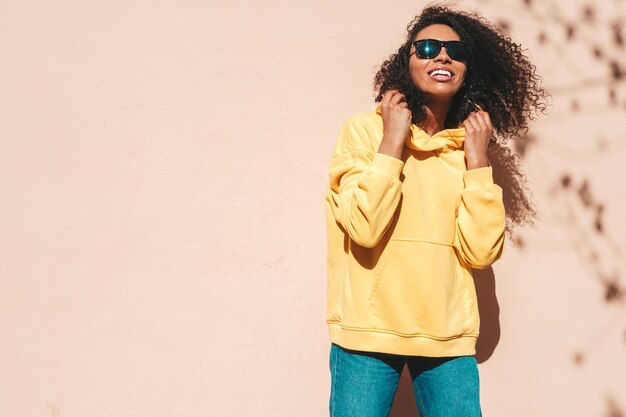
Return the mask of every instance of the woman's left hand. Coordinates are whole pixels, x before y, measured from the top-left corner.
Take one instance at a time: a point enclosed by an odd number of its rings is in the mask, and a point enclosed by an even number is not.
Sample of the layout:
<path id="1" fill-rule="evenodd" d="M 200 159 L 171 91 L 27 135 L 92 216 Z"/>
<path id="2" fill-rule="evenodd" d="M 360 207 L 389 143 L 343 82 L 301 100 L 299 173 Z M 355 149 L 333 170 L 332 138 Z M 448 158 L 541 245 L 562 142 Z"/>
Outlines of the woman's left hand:
<path id="1" fill-rule="evenodd" d="M 493 127 L 488 113 L 484 111 L 475 111 L 468 116 L 463 123 L 466 130 L 466 136 L 464 146 L 465 156 L 468 170 L 483 167 L 489 166 L 487 151 L 490 139 L 493 134 Z"/>

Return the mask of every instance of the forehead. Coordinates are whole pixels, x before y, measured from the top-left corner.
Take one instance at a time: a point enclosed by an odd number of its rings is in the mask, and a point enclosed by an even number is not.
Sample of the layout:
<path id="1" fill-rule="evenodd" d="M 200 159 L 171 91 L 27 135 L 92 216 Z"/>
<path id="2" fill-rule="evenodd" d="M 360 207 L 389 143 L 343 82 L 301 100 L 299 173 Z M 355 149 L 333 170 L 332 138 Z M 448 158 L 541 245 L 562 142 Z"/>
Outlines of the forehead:
<path id="1" fill-rule="evenodd" d="M 426 27 L 419 31 L 416 35 L 415 40 L 424 39 L 436 39 L 445 41 L 448 40 L 460 40 L 460 38 L 456 32 L 450 27 L 446 25 L 442 24 L 434 24 Z"/>

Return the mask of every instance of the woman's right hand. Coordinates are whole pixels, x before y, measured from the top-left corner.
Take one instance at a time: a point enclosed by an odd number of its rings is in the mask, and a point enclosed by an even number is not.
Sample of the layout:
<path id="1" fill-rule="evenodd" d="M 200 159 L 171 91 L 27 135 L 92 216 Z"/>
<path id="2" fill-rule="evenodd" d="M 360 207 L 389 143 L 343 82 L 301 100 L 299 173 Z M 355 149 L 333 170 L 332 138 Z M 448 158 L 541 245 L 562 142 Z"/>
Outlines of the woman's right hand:
<path id="1" fill-rule="evenodd" d="M 378 152 L 386 154 L 400 159 L 405 140 L 409 133 L 412 119 L 412 114 L 409 108 L 405 96 L 397 90 L 389 90 L 384 95 L 380 105 L 383 122 L 383 137 Z"/>

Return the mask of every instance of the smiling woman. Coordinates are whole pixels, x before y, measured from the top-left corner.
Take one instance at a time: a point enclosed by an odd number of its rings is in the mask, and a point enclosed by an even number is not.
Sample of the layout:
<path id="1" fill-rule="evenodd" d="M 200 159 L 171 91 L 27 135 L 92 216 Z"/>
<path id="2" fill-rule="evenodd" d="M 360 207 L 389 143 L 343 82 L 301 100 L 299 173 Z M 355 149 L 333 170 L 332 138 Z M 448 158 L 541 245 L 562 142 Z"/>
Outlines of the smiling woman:
<path id="1" fill-rule="evenodd" d="M 454 11 L 444 7 L 429 7 L 409 25 L 406 42 L 381 67 L 375 78 L 379 108 L 350 117 L 341 130 L 332 155 L 326 201 L 328 245 L 328 295 L 326 316 L 331 342 L 330 368 L 332 381 L 329 405 L 331 416 L 388 416 L 404 363 L 408 365 L 420 416 L 472 417 L 481 415 L 478 370 L 474 356 L 480 321 L 471 268 L 487 268 L 502 256 L 505 246 L 505 212 L 502 189 L 495 183 L 487 150 L 495 131 L 501 138 L 514 137 L 524 128 L 532 110 L 544 110 L 546 93 L 541 89 L 533 67 L 517 45 L 477 15 Z"/>

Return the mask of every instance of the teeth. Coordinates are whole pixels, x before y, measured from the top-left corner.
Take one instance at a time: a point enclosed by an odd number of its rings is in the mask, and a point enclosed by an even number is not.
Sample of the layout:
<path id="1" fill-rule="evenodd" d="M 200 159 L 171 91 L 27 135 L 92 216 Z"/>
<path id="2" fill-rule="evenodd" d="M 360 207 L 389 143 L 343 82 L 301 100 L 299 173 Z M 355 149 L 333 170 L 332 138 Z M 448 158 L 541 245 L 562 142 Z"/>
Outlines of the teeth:
<path id="1" fill-rule="evenodd" d="M 438 75 L 438 74 L 443 75 L 447 75 L 445 76 L 451 77 L 452 76 L 450 72 L 446 70 L 438 69 L 430 73 L 431 76 Z"/>

